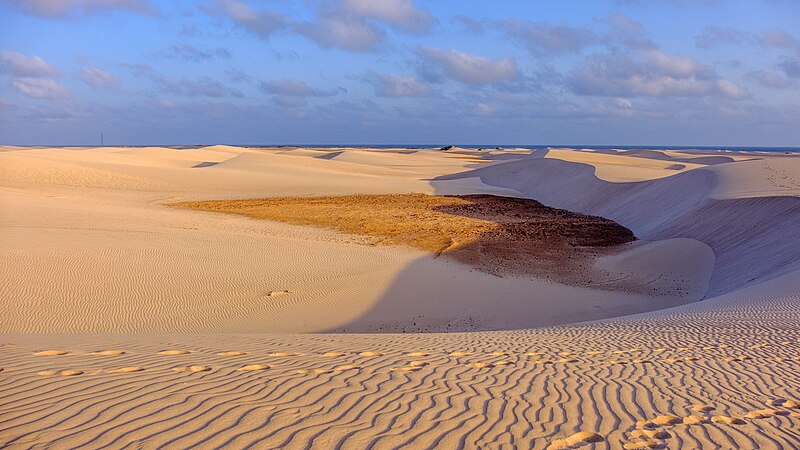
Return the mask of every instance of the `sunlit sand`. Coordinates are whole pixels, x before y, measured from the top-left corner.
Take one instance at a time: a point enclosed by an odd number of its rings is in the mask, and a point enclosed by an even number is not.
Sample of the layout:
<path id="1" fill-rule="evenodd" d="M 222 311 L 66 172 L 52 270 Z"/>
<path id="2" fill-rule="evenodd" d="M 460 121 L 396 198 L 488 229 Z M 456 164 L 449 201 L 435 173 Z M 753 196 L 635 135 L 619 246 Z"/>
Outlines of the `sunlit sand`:
<path id="1" fill-rule="evenodd" d="M 489 150 L 268 149 L 217 146 L 186 150 L 159 148 L 3 148 L 0 152 L 0 255 L 0 447 L 25 448 L 37 446 L 111 448 L 132 444 L 144 447 L 393 448 L 407 446 L 430 448 L 795 448 L 800 442 L 800 273 L 800 156 L 773 154 L 669 151 Z"/>

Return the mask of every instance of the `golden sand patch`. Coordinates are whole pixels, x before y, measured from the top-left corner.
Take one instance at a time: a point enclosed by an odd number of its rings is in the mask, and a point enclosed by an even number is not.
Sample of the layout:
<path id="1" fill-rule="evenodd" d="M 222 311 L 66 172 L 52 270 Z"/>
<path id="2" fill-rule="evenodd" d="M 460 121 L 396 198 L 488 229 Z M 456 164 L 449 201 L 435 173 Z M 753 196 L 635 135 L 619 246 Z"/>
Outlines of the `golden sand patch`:
<path id="1" fill-rule="evenodd" d="M 197 365 L 191 365 L 193 366 L 183 367 L 176 367 L 172 369 L 173 371 L 178 372 L 187 372 L 191 373 L 202 372 L 210 371 L 212 367 Z"/>
<path id="2" fill-rule="evenodd" d="M 120 356 L 126 354 L 126 351 L 120 350 L 103 350 L 101 351 L 96 351 L 92 353 L 93 355 L 104 356 Z"/>
<path id="3" fill-rule="evenodd" d="M 38 351 L 33 354 L 36 356 L 60 356 L 69 354 L 69 352 L 68 351 L 60 350 L 44 350 L 42 351 Z"/>
<path id="4" fill-rule="evenodd" d="M 178 349 L 174 349 L 172 350 L 163 350 L 158 352 L 159 355 L 170 356 L 182 355 L 191 353 L 187 350 Z"/>
<path id="5" fill-rule="evenodd" d="M 581 431 L 566 438 L 553 441 L 547 448 L 549 450 L 566 449 L 578 445 L 578 444 L 602 442 L 605 439 L 600 435 L 596 433 L 585 431 Z"/>
<path id="6" fill-rule="evenodd" d="M 263 364 L 254 364 L 252 365 L 246 365 L 236 370 L 239 371 L 260 371 L 265 370 L 270 368 L 271 366 Z"/>
<path id="7" fill-rule="evenodd" d="M 38 375 L 43 376 L 75 376 L 83 374 L 83 371 L 75 370 L 46 370 L 38 372 Z"/>
<path id="8" fill-rule="evenodd" d="M 690 425 L 694 425 L 705 424 L 710 422 L 710 418 L 704 416 L 698 415 L 691 415 L 683 418 L 683 424 Z"/>
<path id="9" fill-rule="evenodd" d="M 109 370 L 109 373 L 132 373 L 139 372 L 144 370 L 144 368 L 140 367 L 135 366 L 131 367 L 126 367 L 115 369 Z"/>
<path id="10" fill-rule="evenodd" d="M 607 248 L 635 240 L 632 231 L 608 219 L 547 207 L 535 200 L 487 195 L 442 196 L 423 194 L 388 194 L 315 197 L 282 197 L 246 200 L 218 200 L 174 203 L 169 206 L 233 214 L 300 225 L 322 226 L 346 233 L 371 237 L 375 245 L 406 245 L 439 255 L 443 254 L 487 272 L 496 274 L 513 273 L 553 276 L 562 281 L 577 283 L 586 266 L 586 259 Z"/>
<path id="11" fill-rule="evenodd" d="M 745 423 L 744 421 L 738 418 L 730 417 L 728 416 L 718 415 L 712 417 L 711 420 L 714 423 L 721 424 L 736 425 L 740 425 Z"/>

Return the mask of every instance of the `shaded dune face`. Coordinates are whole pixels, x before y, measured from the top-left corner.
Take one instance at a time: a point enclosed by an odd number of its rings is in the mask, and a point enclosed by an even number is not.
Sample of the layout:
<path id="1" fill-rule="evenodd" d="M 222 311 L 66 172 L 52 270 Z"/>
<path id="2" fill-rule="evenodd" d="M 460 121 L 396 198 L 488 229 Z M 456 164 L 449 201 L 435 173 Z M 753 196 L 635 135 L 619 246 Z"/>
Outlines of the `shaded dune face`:
<path id="1" fill-rule="evenodd" d="M 368 236 L 375 245 L 406 245 L 450 258 L 495 275 L 512 274 L 541 276 L 576 284 L 581 273 L 591 269 L 593 257 L 613 252 L 615 247 L 636 240 L 632 231 L 610 220 L 548 207 L 534 200 L 483 194 L 463 195 L 389 194 L 316 197 L 290 197 L 244 200 L 182 202 L 171 205 L 199 210 L 234 214 L 301 225 L 314 225 L 332 228 L 345 233 Z"/>
<path id="2" fill-rule="evenodd" d="M 640 239 L 653 241 L 680 238 L 694 239 L 709 245 L 716 255 L 716 262 L 706 295 L 712 297 L 775 278 L 800 268 L 800 199 L 796 196 L 762 196 L 772 191 L 758 192 L 747 198 L 716 198 L 712 196 L 720 181 L 720 173 L 725 176 L 725 171 L 746 163 L 723 164 L 717 171 L 704 168 L 681 173 L 665 178 L 633 182 L 610 182 L 597 178 L 593 165 L 564 161 L 534 155 L 505 163 L 440 177 L 434 181 L 439 182 L 478 177 L 488 185 L 512 189 L 552 206 L 609 218 L 633 230 Z M 731 177 L 742 182 L 747 174 L 743 172 Z M 754 170 L 752 178 L 758 179 L 761 175 Z M 728 162 L 723 159 L 711 162 Z"/>

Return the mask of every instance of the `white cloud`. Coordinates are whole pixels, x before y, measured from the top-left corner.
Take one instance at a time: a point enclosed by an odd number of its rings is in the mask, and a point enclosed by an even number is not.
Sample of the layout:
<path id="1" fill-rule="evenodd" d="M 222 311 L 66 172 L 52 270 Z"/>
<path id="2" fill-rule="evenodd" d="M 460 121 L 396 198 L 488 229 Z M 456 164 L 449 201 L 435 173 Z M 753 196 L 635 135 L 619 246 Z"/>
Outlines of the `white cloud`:
<path id="1" fill-rule="evenodd" d="M 55 75 L 57 70 L 38 56 L 26 56 L 16 52 L 8 51 L 0 52 L 0 67 L 4 70 L 16 76 L 29 77 L 45 77 Z"/>
<path id="2" fill-rule="evenodd" d="M 375 83 L 375 89 L 376 95 L 384 97 L 425 97 L 433 94 L 433 88 L 429 85 L 418 80 L 412 77 L 376 73 L 372 72 L 371 76 Z"/>
<path id="3" fill-rule="evenodd" d="M 420 33 L 428 31 L 435 21 L 428 12 L 417 8 L 411 0 L 343 0 L 342 6 L 345 13 L 361 17 L 375 19 L 382 21 L 408 32 L 416 33 Z"/>
<path id="4" fill-rule="evenodd" d="M 313 88 L 303 81 L 296 79 L 282 79 L 263 82 L 260 87 L 265 91 L 271 94 L 285 96 L 296 97 L 329 96 L 334 94 L 336 92 L 330 91 L 324 91 Z"/>
<path id="5" fill-rule="evenodd" d="M 227 97 L 240 98 L 244 97 L 243 93 L 237 89 L 229 87 L 217 80 L 204 76 L 196 80 L 178 79 L 177 80 L 167 76 L 160 76 L 153 79 L 162 87 L 162 89 L 175 95 L 190 97 L 199 97 L 222 98 Z"/>
<path id="6" fill-rule="evenodd" d="M 724 79 L 719 79 L 716 83 L 718 89 L 721 94 L 726 97 L 733 100 L 741 100 L 746 99 L 751 97 L 751 95 L 747 90 L 736 84 L 728 80 Z"/>
<path id="7" fill-rule="evenodd" d="M 286 19 L 282 16 L 271 11 L 256 11 L 248 4 L 241 0 L 217 0 L 212 10 L 225 16 L 235 23 L 256 34 L 265 39 L 275 32 L 286 27 Z"/>
<path id="8" fill-rule="evenodd" d="M 123 10 L 148 15 L 156 15 L 157 11 L 147 0 L 11 0 L 27 14 L 51 18 L 64 18 L 73 16 L 77 14 L 94 14 L 112 10 Z"/>
<path id="9" fill-rule="evenodd" d="M 119 80 L 107 71 L 95 68 L 85 68 L 81 70 L 80 75 L 81 79 L 92 86 L 106 88 L 117 88 L 119 85 Z"/>
<path id="10" fill-rule="evenodd" d="M 783 77 L 778 74 L 771 72 L 763 72 L 758 75 L 758 81 L 762 86 L 779 89 L 785 88 L 791 86 L 790 81 Z"/>
<path id="11" fill-rule="evenodd" d="M 690 57 L 681 55 L 670 55 L 658 50 L 647 50 L 642 53 L 649 66 L 657 72 L 672 78 L 685 78 L 698 77 L 703 78 L 708 76 L 714 71 L 710 67 L 702 64 Z"/>
<path id="12" fill-rule="evenodd" d="M 366 52 L 378 50 L 384 41 L 385 35 L 382 31 L 360 19 L 346 16 L 332 15 L 326 15 L 317 22 L 300 23 L 295 25 L 296 31 L 317 43 L 322 48 L 340 48 L 351 51 Z"/>
<path id="13" fill-rule="evenodd" d="M 518 20 L 511 20 L 501 23 L 508 35 L 526 45 L 530 51 L 536 54 L 553 53 L 553 54 L 578 52 L 583 48 L 597 42 L 599 37 L 590 29 L 565 26 L 557 26 L 544 23 L 526 22 Z"/>
<path id="14" fill-rule="evenodd" d="M 12 82 L 13 87 L 21 93 L 32 98 L 49 99 L 55 99 L 67 97 L 70 91 L 64 86 L 49 78 L 38 78 L 22 77 L 20 78 L 15 78 Z"/>
<path id="15" fill-rule="evenodd" d="M 453 50 L 449 51 L 431 48 L 424 48 L 421 52 L 423 57 L 430 63 L 435 65 L 452 78 L 467 84 L 484 84 L 515 79 L 520 76 L 515 61 L 509 57 L 494 59 Z"/>
<path id="16" fill-rule="evenodd" d="M 666 54 L 658 50 L 646 50 L 630 54 L 607 54 L 593 55 L 571 73 L 568 83 L 574 92 L 581 95 L 624 97 L 644 96 L 649 97 L 687 97 L 720 96 L 733 100 L 741 100 L 751 97 L 749 92 L 731 81 L 720 78 L 712 68 L 686 56 Z"/>

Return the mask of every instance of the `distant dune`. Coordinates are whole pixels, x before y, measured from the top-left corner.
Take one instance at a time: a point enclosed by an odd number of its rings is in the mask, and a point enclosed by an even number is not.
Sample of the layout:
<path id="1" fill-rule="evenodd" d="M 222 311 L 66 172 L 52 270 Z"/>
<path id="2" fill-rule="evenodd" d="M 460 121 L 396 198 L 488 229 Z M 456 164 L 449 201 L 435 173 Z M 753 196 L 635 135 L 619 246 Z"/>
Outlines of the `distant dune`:
<path id="1" fill-rule="evenodd" d="M 0 148 L 0 393 L 0 447 L 105 448 L 126 447 L 389 448 L 800 448 L 800 241 L 800 155 L 645 150 L 542 150 L 245 148 L 214 146 L 194 149 L 140 148 Z M 308 209 L 322 197 L 329 209 Z"/>

